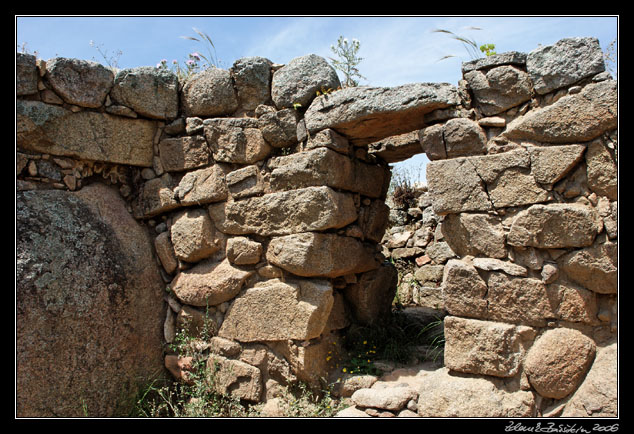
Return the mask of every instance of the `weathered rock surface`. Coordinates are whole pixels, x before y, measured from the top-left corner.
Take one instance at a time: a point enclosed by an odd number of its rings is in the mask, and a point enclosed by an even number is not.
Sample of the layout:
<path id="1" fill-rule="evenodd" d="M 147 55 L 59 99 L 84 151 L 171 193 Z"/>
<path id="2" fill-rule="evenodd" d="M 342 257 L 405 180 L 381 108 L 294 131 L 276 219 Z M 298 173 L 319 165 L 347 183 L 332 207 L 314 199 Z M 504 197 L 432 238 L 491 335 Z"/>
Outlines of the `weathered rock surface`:
<path id="1" fill-rule="evenodd" d="M 180 272 L 172 281 L 171 289 L 180 301 L 189 305 L 202 307 L 218 305 L 235 297 L 243 287 L 245 280 L 254 272 L 243 270 L 232 265 L 226 258 L 220 262 L 209 260 L 202 261 L 192 268 Z"/>
<path id="2" fill-rule="evenodd" d="M 38 83 L 38 72 L 36 64 L 36 58 L 34 55 L 23 53 L 16 53 L 16 96 L 31 95 L 38 92 L 37 81 Z"/>
<path id="3" fill-rule="evenodd" d="M 605 68 L 603 54 L 597 38 L 583 37 L 561 39 L 553 45 L 539 47 L 527 54 L 526 61 L 526 68 L 534 85 L 535 91 L 539 94 L 545 94 L 559 88 L 565 87 L 573 84 L 584 78 L 603 72 Z"/>
<path id="4" fill-rule="evenodd" d="M 444 335 L 445 339 L 444 358 L 444 366 L 452 370 L 466 373 L 488 375 L 499 377 L 513 377 L 518 373 L 528 347 L 535 336 L 535 331 L 529 327 L 515 326 L 509 324 L 448 316 L 444 318 Z"/>
<path id="5" fill-rule="evenodd" d="M 150 167 L 153 163 L 153 141 L 157 126 L 155 121 L 128 118 L 93 112 L 84 111 L 76 113 L 57 106 L 53 106 L 37 101 L 17 100 L 16 105 L 17 127 L 17 146 L 35 151 L 90 160 Z"/>
<path id="6" fill-rule="evenodd" d="M 163 282 L 152 256 L 151 242 L 143 228 L 130 216 L 116 190 L 95 183 L 76 193 L 53 190 L 16 193 L 16 261 L 16 379 L 17 383 L 16 410 L 17 417 L 83 417 L 82 404 L 90 416 L 106 417 L 127 415 L 143 382 L 162 369 Z"/>
<path id="7" fill-rule="evenodd" d="M 202 136 L 189 136 L 191 137 L 171 138 L 167 138 L 160 141 L 158 147 L 163 169 L 169 172 L 178 171 L 182 171 L 199 168 L 207 165 L 210 161 L 210 152 L 204 137 Z"/>
<path id="8" fill-rule="evenodd" d="M 146 182 L 141 186 L 139 194 L 135 203 L 134 213 L 136 218 L 148 218 L 177 208 L 181 206 L 176 197 L 173 190 L 174 186 L 171 178 L 167 173 L 159 178 L 152 179 Z"/>
<path id="9" fill-rule="evenodd" d="M 599 138 L 588 144 L 588 148 L 585 156 L 587 167 L 587 171 L 588 187 L 594 192 L 601 196 L 607 197 L 611 200 L 617 200 L 618 196 L 618 170 L 615 155 L 605 145 Z"/>
<path id="10" fill-rule="evenodd" d="M 392 411 L 398 411 L 403 409 L 409 401 L 418 398 L 418 392 L 409 386 L 401 387 L 390 387 L 370 389 L 360 389 L 353 393 L 351 400 L 356 406 L 364 408 L 374 408 Z"/>
<path id="11" fill-rule="evenodd" d="M 502 271 L 507 274 L 513 276 L 526 277 L 528 273 L 526 268 L 520 265 L 498 259 L 490 258 L 474 258 L 472 262 L 476 268 L 488 271 L 493 271 L 497 270 Z"/>
<path id="12" fill-rule="evenodd" d="M 485 319 L 513 324 L 543 327 L 550 320 L 558 317 L 558 306 L 563 296 L 565 302 L 565 294 L 560 294 L 558 288 L 544 284 L 541 279 L 518 277 L 499 271 L 491 271 L 486 281 L 481 278 L 475 267 L 460 260 L 450 259 L 447 264 L 444 271 L 443 282 L 445 301 L 445 307 L 450 314 L 463 317 Z"/>
<path id="13" fill-rule="evenodd" d="M 172 225 L 170 229 L 171 239 L 176 257 L 182 261 L 191 262 L 197 262 L 212 255 L 221 248 L 218 241 L 215 236 L 215 229 L 207 212 L 205 209 L 196 208 L 181 211 L 174 216 Z"/>
<path id="14" fill-rule="evenodd" d="M 457 316 L 481 318 L 486 318 L 487 312 L 487 303 L 484 298 L 488 291 L 487 285 L 478 274 L 476 268 L 460 260 L 453 259 L 448 261 L 444 271 L 443 281 L 445 296 L 445 308 L 449 314 Z"/>
<path id="15" fill-rule="evenodd" d="M 587 142 L 597 137 L 606 131 L 616 128 L 617 124 L 617 82 L 612 80 L 586 85 L 581 92 L 563 97 L 551 105 L 531 111 L 509 123 L 503 135 L 514 140 L 526 139 L 549 143 L 570 143 Z"/>
<path id="16" fill-rule="evenodd" d="M 258 105 L 268 103 L 271 99 L 271 78 L 272 80 L 271 68 L 272 62 L 262 57 L 245 57 L 235 61 L 230 70 L 231 76 L 233 78 L 237 92 L 237 96 L 239 107 L 245 110 L 254 110 Z"/>
<path id="17" fill-rule="evenodd" d="M 157 119 L 171 120 L 177 117 L 179 100 L 178 95 L 179 85 L 177 75 L 165 69 L 152 67 L 139 67 L 124 69 L 116 74 L 110 96 L 115 103 L 129 107 L 141 116 Z"/>
<path id="18" fill-rule="evenodd" d="M 429 190 L 433 197 L 433 211 L 439 215 L 469 211 L 486 211 L 492 208 L 491 201 L 473 164 L 466 157 L 447 160 L 429 162 L 426 171 Z"/>
<path id="19" fill-rule="evenodd" d="M 209 68 L 198 73 L 188 79 L 183 86 L 182 95 L 182 101 L 184 110 L 187 116 L 194 116 L 209 117 L 227 115 L 232 114 L 238 107 L 238 99 L 235 92 L 229 71 L 217 68 Z"/>
<path id="20" fill-rule="evenodd" d="M 178 261 L 174 252 L 174 249 L 169 236 L 169 232 L 163 232 L 156 237 L 154 243 L 155 249 L 162 265 L 165 270 L 168 274 L 172 274 L 176 270 L 178 265 Z"/>
<path id="21" fill-rule="evenodd" d="M 378 267 L 373 249 L 354 238 L 330 234 L 305 232 L 272 238 L 267 249 L 266 258 L 270 263 L 298 276 L 314 276 L 335 277 L 353 273 L 361 273 Z"/>
<path id="22" fill-rule="evenodd" d="M 464 77 L 467 81 L 474 94 L 475 100 L 485 116 L 492 116 L 530 100 L 532 92 L 532 83 L 527 73 L 515 66 L 508 65 L 493 68 L 487 71 L 475 70 L 465 73 Z"/>
<path id="23" fill-rule="evenodd" d="M 278 148 L 284 148 L 298 143 L 297 130 L 297 125 L 299 118 L 299 113 L 294 109 L 288 108 L 277 111 L 270 111 L 263 114 L 258 118 L 259 127 L 266 142 L 272 146 Z"/>
<path id="24" fill-rule="evenodd" d="M 618 271 L 617 267 L 618 259 L 618 248 L 617 243 L 608 242 L 573 251 L 561 258 L 561 266 L 571 280 L 580 284 L 584 287 L 598 293 L 605 294 L 616 294 L 618 287 Z"/>
<path id="25" fill-rule="evenodd" d="M 322 333 L 333 304 L 333 293 L 332 284 L 325 280 L 289 280 L 285 282 L 276 279 L 256 283 L 253 287 L 248 288 L 235 299 L 227 313 L 218 336 L 243 342 L 264 341 L 276 341 L 292 339 L 299 340 L 309 340 L 317 337 Z"/>
<path id="26" fill-rule="evenodd" d="M 385 179 L 388 175 L 387 169 L 380 166 L 367 164 L 357 160 L 353 160 L 330 149 L 324 147 L 269 160 L 269 165 L 272 169 L 270 176 L 270 184 L 274 191 L 295 189 L 305 187 L 326 185 L 334 188 L 357 192 L 372 198 L 378 198 L 383 194 Z"/>
<path id="27" fill-rule="evenodd" d="M 613 343 L 602 348 L 597 348 L 595 359 L 588 373 L 580 386 L 569 399 L 561 415 L 563 417 L 618 417 L 618 361 L 617 344 Z"/>
<path id="28" fill-rule="evenodd" d="M 591 339 L 574 329 L 556 328 L 545 332 L 533 345 L 526 356 L 525 367 L 526 374 L 530 383 L 540 395 L 550 398 L 561 399 L 573 392 L 581 383 L 595 357 L 596 345 Z"/>
<path id="29" fill-rule="evenodd" d="M 349 155 L 351 146 L 348 139 L 331 129 L 327 128 L 318 132 L 315 134 L 310 136 L 306 141 L 305 150 L 321 147 L 326 147 L 344 155 Z"/>
<path id="30" fill-rule="evenodd" d="M 388 224 L 390 208 L 381 200 L 373 200 L 369 205 L 360 207 L 359 212 L 358 223 L 363 234 L 363 237 L 375 242 L 380 242 L 384 234 Z"/>
<path id="31" fill-rule="evenodd" d="M 419 83 L 389 88 L 350 87 L 315 99 L 305 114 L 306 128 L 311 134 L 326 128 L 331 128 L 348 138 L 353 145 L 362 145 L 374 142 L 393 135 L 417 130 L 424 126 L 424 114 L 440 108 L 445 108 L 459 104 L 457 90 L 449 84 Z"/>
<path id="32" fill-rule="evenodd" d="M 423 152 L 417 131 L 414 131 L 394 136 L 388 137 L 368 145 L 368 152 L 379 157 L 384 161 L 388 163 L 394 163 L 406 160 L 415 155 Z"/>
<path id="33" fill-rule="evenodd" d="M 226 176 L 226 184 L 233 199 L 238 199 L 258 195 L 264 192 L 264 187 L 261 173 L 257 165 L 251 165 L 229 172 Z"/>
<path id="34" fill-rule="evenodd" d="M 420 417 L 529 417 L 534 416 L 536 406 L 533 394 L 529 391 L 516 390 L 508 392 L 502 385 L 500 379 L 457 375 L 450 373 L 447 368 L 442 368 L 424 377 L 420 386 L 417 412 Z"/>
<path id="35" fill-rule="evenodd" d="M 492 272 L 487 282 L 488 286 L 487 300 L 488 304 L 488 311 L 487 318 L 494 320 L 515 324 L 524 324 L 532 326 L 545 326 L 548 320 L 557 317 L 556 311 L 558 299 L 554 289 L 544 284 L 541 279 L 514 277 L 501 272 Z"/>
<path id="36" fill-rule="evenodd" d="M 209 212 L 218 229 L 225 233 L 236 235 L 254 233 L 261 235 L 283 235 L 308 231 L 342 227 L 354 221 L 357 216 L 353 198 L 349 195 L 337 192 L 328 187 L 322 186 L 266 194 L 260 197 L 252 197 L 236 201 L 216 204 L 209 206 Z"/>
<path id="37" fill-rule="evenodd" d="M 260 260 L 262 253 L 262 244 L 245 237 L 233 237 L 227 240 L 226 251 L 227 257 L 231 263 L 238 265 L 257 264 Z"/>
<path id="38" fill-rule="evenodd" d="M 494 67 L 505 65 L 511 65 L 524 66 L 526 63 L 526 53 L 514 51 L 509 51 L 472 60 L 471 61 L 463 62 L 461 68 L 463 73 L 467 73 L 476 70 L 487 70 Z"/>
<path id="39" fill-rule="evenodd" d="M 615 407 L 613 369 L 594 362 L 599 374 L 581 383 L 590 368 L 585 343 L 605 345 L 618 334 L 617 86 L 607 72 L 595 72 L 596 41 L 563 41 L 530 56 L 512 51 L 466 63 L 457 89 L 447 84 L 418 83 L 390 88 L 361 87 L 337 89 L 327 81 L 337 75 L 324 59 L 310 55 L 282 66 L 261 58 L 242 58 L 227 71 L 215 69 L 193 76 L 178 92 L 174 74 L 149 68 L 132 68 L 104 78 L 105 98 L 89 86 L 101 68 L 69 61 L 89 78 L 83 82 L 73 77 L 73 68 L 47 72 L 46 61 L 16 55 L 17 185 L 22 215 L 25 190 L 79 190 L 68 198 L 89 194 L 97 212 L 77 212 L 68 218 L 49 215 L 69 202 L 65 197 L 53 205 L 41 200 L 17 231 L 22 239 L 59 238 L 57 228 L 71 226 L 81 234 L 42 253 L 34 266 L 18 251 L 19 285 L 29 285 L 27 294 L 40 297 L 29 310 L 18 304 L 20 313 L 39 325 L 50 319 L 86 318 L 73 312 L 73 299 L 86 311 L 85 294 L 101 315 L 72 325 L 81 341 L 67 356 L 61 343 L 42 334 L 19 342 L 43 350 L 30 384 L 47 381 L 54 386 L 23 387 L 25 394 L 44 390 L 52 403 L 64 394 L 64 384 L 80 384 L 101 402 L 91 408 L 114 408 L 108 389 L 84 380 L 89 369 L 128 381 L 123 389 L 132 391 L 134 369 L 122 365 L 127 353 L 149 360 L 136 342 L 119 351 L 121 343 L 143 318 L 156 318 L 158 347 L 177 342 L 181 330 L 198 339 L 186 352 L 160 357 L 159 369 L 166 369 L 179 381 L 190 383 L 194 359 L 210 351 L 216 391 L 254 402 L 268 399 L 270 414 L 280 414 L 279 397 L 284 385 L 302 381 L 319 387 L 345 355 L 345 334 L 389 319 L 395 301 L 410 318 L 411 307 L 435 309 L 433 321 L 443 318 L 444 349 L 416 347 L 415 358 L 436 354 L 447 365 L 441 372 L 425 367 L 414 376 L 396 370 L 388 380 L 341 384 L 355 408 L 372 417 L 457 416 L 489 417 L 557 416 L 568 407 L 575 415 L 610 414 Z M 130 279 L 119 264 L 126 256 L 113 248 L 114 256 L 72 281 L 68 276 L 88 260 L 93 266 L 106 246 L 148 245 L 123 229 L 114 237 L 92 217 L 100 214 L 109 221 L 108 195 L 94 194 L 101 177 L 125 198 L 124 206 L 154 235 L 154 260 Z M 426 166 L 429 184 L 389 190 L 390 162 L 424 151 L 433 162 Z M 163 289 L 158 316 L 127 302 L 125 279 L 137 281 L 153 268 Z M 59 363 L 60 383 L 45 377 Z M 102 293 L 85 291 L 87 275 Z M 568 328 L 574 335 L 545 339 Z M 124 312 L 110 322 L 107 312 Z M 79 373 L 79 381 L 65 373 L 71 369 Z"/>
<path id="40" fill-rule="evenodd" d="M 256 119 L 248 118 L 213 118 L 203 121 L 204 129 L 204 134 L 212 154 L 215 161 L 230 163 L 247 164 L 252 164 L 262 160 L 270 155 L 272 148 L 265 140 L 259 127 Z"/>
<path id="41" fill-rule="evenodd" d="M 187 172 L 183 177 L 177 187 L 173 190 L 174 196 L 183 206 L 200 205 L 221 201 L 227 199 L 228 195 L 228 189 L 224 171 L 218 164 L 204 168 Z"/>
<path id="42" fill-rule="evenodd" d="M 230 359 L 216 354 L 211 354 L 207 361 L 207 370 L 208 374 L 213 380 L 211 381 L 215 391 L 221 394 L 230 395 L 240 399 L 255 402 L 259 402 L 263 390 L 262 377 L 261 371 L 256 367 L 242 361 Z"/>
<path id="43" fill-rule="evenodd" d="M 103 105 L 106 97 L 114 83 L 114 75 L 112 71 L 100 64 L 92 61 L 57 57 L 46 61 L 46 76 L 53 90 L 67 103 L 90 108 L 97 108 Z"/>
<path id="44" fill-rule="evenodd" d="M 460 156 L 478 155 L 486 153 L 486 144 L 487 140 L 484 130 L 475 122 L 466 118 L 455 118 L 447 121 L 443 127 L 443 136 L 445 151 L 448 158 L 454 158 Z"/>
<path id="45" fill-rule="evenodd" d="M 506 235 L 499 218 L 491 215 L 479 213 L 448 214 L 442 223 L 442 230 L 445 235 L 445 239 L 450 246 L 452 250 L 460 256 L 472 255 L 475 256 L 486 256 L 492 258 L 505 258 L 507 255 L 507 249 L 505 243 L 506 239 Z"/>
<path id="46" fill-rule="evenodd" d="M 554 184 L 560 180 L 566 175 L 582 160 L 586 147 L 582 145 L 567 145 L 563 146 L 533 147 L 526 148 L 530 156 L 531 174 L 537 183 L 541 184 L 550 185 Z"/>
<path id="47" fill-rule="evenodd" d="M 273 73 L 271 87 L 271 95 L 277 109 L 292 108 L 294 104 L 300 104 L 304 107 L 308 107 L 316 95 L 316 91 L 335 89 L 340 86 L 340 82 L 336 72 L 332 66 L 323 58 L 314 54 L 293 58 L 289 63 Z"/>
<path id="48" fill-rule="evenodd" d="M 512 224 L 507 241 L 510 245 L 519 246 L 530 246 L 540 248 L 553 248 L 582 247 L 591 245 L 596 235 L 601 229 L 601 223 L 596 212 L 591 208 L 583 205 L 573 204 L 554 203 L 545 205 L 534 205 L 518 214 Z"/>
<path id="49" fill-rule="evenodd" d="M 358 323 L 366 325 L 372 325 L 380 322 L 387 317 L 390 312 L 393 300 L 396 293 L 398 280 L 398 272 L 392 264 L 386 262 L 380 265 L 377 269 L 366 272 L 361 276 L 355 284 L 346 287 L 344 294 L 345 298 L 351 307 L 353 316 Z"/>

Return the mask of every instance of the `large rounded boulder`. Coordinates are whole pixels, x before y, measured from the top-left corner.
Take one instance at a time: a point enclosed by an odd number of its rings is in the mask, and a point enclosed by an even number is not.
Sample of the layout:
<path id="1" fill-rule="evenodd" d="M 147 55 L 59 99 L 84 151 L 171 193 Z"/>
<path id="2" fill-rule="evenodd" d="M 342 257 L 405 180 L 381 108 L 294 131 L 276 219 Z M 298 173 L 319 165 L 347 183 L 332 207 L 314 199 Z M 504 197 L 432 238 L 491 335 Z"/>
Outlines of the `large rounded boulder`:
<path id="1" fill-rule="evenodd" d="M 16 193 L 16 413 L 18 417 L 106 417 L 128 414 L 140 389 L 155 375 L 162 372 L 162 322 L 164 306 L 162 295 L 163 283 L 157 266 L 153 259 L 151 243 L 146 231 L 131 217 L 117 191 L 103 184 L 93 184 L 75 193 L 61 190 L 36 190 Z"/>

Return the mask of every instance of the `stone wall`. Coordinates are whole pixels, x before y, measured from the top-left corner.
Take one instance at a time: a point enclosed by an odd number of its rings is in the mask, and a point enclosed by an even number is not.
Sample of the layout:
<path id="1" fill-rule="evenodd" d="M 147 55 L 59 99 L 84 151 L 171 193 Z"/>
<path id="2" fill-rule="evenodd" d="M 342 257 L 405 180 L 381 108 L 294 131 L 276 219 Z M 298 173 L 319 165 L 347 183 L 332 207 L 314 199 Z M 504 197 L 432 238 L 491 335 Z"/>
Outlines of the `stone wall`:
<path id="1" fill-rule="evenodd" d="M 597 41 L 589 38 L 565 39 L 552 46 L 541 47 L 529 53 L 506 53 L 463 64 L 463 80 L 460 84 L 470 97 L 464 107 L 472 110 L 473 118 L 454 119 L 420 130 L 422 146 L 433 161 L 427 167 L 427 180 L 435 213 L 441 217 L 441 234 L 456 258 L 449 258 L 443 270 L 442 286 L 445 311 L 445 366 L 449 371 L 503 380 L 508 390 L 524 391 L 524 414 L 561 414 L 565 416 L 616 415 L 616 361 L 615 354 L 617 326 L 617 84 L 605 72 Z M 594 362 L 603 354 L 613 353 L 604 389 L 609 400 L 595 400 L 587 392 L 593 379 Z M 419 407 L 419 414 L 438 411 L 439 398 Z"/>
<path id="2" fill-rule="evenodd" d="M 417 266 L 442 266 L 441 293 L 446 316 L 446 370 L 494 382 L 496 391 L 520 390 L 529 415 L 572 395 L 584 378 L 592 379 L 593 361 L 617 336 L 616 232 L 616 84 L 605 72 L 597 41 L 572 38 L 530 53 L 506 53 L 464 64 L 461 85 L 418 83 L 389 88 L 343 88 L 326 60 L 311 54 L 280 65 L 258 57 L 237 60 L 229 70 L 213 69 L 199 73 L 182 84 L 172 73 L 148 67 L 113 72 L 93 62 L 59 58 L 44 62 L 27 55 L 17 55 L 17 145 L 16 162 L 18 199 L 55 189 L 74 196 L 96 184 L 108 184 L 151 242 L 152 265 L 162 277 L 164 306 L 148 316 L 161 320 L 164 345 L 175 341 L 179 328 L 206 334 L 201 349 L 217 372 L 219 390 L 254 403 L 274 396 L 280 385 L 299 380 L 316 383 L 334 369 L 342 334 L 351 323 L 376 324 L 389 313 L 396 290 L 397 273 L 380 246 L 391 214 L 385 202 L 390 178 L 389 163 L 423 151 L 430 157 L 425 211 L 434 217 L 434 246 L 443 260 L 421 250 Z M 18 267 L 17 305 L 36 287 L 44 299 L 27 307 L 50 310 L 46 295 L 57 286 L 42 276 L 42 267 Z M 22 336 L 40 327 L 18 311 L 18 368 L 18 384 L 31 374 L 32 358 L 20 358 L 38 344 Z M 165 347 L 156 349 L 172 376 L 187 381 L 187 360 Z M 18 234 L 63 237 L 62 233 L 32 229 L 26 219 L 18 222 Z M 27 410 L 29 399 L 18 394 L 18 415 L 49 414 L 41 408 Z M 443 415 L 430 398 L 418 404 L 419 415 Z M 136 337 L 144 326 L 156 331 L 157 323 L 127 328 Z M 95 243 L 87 236 L 72 238 L 77 246 Z M 552 378 L 552 363 L 561 364 L 560 377 Z M 19 283 L 27 274 L 34 284 Z"/>

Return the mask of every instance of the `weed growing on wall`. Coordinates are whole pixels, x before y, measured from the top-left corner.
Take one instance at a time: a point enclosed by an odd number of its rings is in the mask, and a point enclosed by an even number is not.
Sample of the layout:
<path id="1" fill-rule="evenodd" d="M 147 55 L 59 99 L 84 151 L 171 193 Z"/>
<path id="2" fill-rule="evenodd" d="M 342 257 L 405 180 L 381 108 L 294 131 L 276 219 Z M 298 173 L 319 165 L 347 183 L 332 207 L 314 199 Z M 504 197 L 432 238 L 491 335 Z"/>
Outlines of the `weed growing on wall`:
<path id="1" fill-rule="evenodd" d="M 360 43 L 357 39 L 353 39 L 350 43 L 347 38 L 340 36 L 337 41 L 337 45 L 331 45 L 331 49 L 338 58 L 329 58 L 331 61 L 334 68 L 342 72 L 344 75 L 343 87 L 355 87 L 359 85 L 359 79 L 366 79 L 360 73 L 357 67 L 363 58 L 357 56 L 358 51 L 360 48 Z"/>
<path id="2" fill-rule="evenodd" d="M 119 60 L 123 53 L 121 49 L 117 50 L 113 53 L 109 52 L 108 49 L 103 48 L 103 44 L 97 44 L 92 40 L 90 40 L 89 45 L 94 48 L 95 48 L 102 58 L 111 69 L 115 70 L 119 70 Z"/>
<path id="3" fill-rule="evenodd" d="M 463 35 L 459 35 L 446 29 L 434 29 L 433 32 L 448 34 L 451 38 L 460 42 L 466 50 L 472 61 L 473 60 L 483 57 L 483 55 L 488 56 L 496 54 L 495 49 L 495 44 L 484 44 L 480 45 L 472 38 Z M 438 60 L 443 60 L 448 58 L 455 57 L 455 55 L 446 55 Z M 468 27 L 468 30 L 482 30 L 481 28 L 475 27 Z"/>
<path id="4" fill-rule="evenodd" d="M 618 59 L 617 40 L 616 38 L 610 42 L 610 43 L 603 52 L 604 59 L 606 68 L 616 80 L 617 79 L 618 65 Z"/>
<path id="5" fill-rule="evenodd" d="M 187 59 L 182 66 L 177 59 L 173 59 L 169 65 L 167 59 L 162 59 L 156 66 L 157 68 L 170 70 L 176 74 L 180 81 L 183 81 L 192 75 L 206 69 L 219 67 L 220 62 L 217 58 L 215 47 L 212 40 L 208 34 L 200 30 L 193 28 L 198 37 L 188 36 L 181 36 L 181 38 L 198 42 L 202 44 L 206 50 L 207 54 L 205 55 L 197 51 L 188 54 Z"/>

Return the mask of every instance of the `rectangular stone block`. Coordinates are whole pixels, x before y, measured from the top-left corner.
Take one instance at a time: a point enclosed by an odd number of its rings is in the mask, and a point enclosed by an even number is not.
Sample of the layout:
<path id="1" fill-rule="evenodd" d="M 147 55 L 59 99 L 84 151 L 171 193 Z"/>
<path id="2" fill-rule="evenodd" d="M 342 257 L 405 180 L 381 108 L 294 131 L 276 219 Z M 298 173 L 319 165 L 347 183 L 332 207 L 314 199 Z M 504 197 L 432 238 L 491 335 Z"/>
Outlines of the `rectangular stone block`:
<path id="1" fill-rule="evenodd" d="M 444 360 L 445 366 L 451 370 L 472 374 L 489 375 L 499 377 L 512 377 L 518 374 L 527 348 L 531 345 L 537 331 L 529 327 L 486 321 L 448 316 L 444 320 L 444 327 L 445 345 Z"/>
<path id="2" fill-rule="evenodd" d="M 58 106 L 53 106 L 37 101 L 16 100 L 16 119 L 17 147 L 39 152 L 88 160 L 147 167 L 152 167 L 153 159 L 153 139 L 157 129 L 157 121 L 134 119 L 88 111 L 73 112 Z"/>
<path id="3" fill-rule="evenodd" d="M 210 161 L 210 152 L 204 137 L 202 136 L 187 136 L 189 137 L 169 138 L 162 140 L 159 144 L 159 153 L 164 170 L 170 172 L 181 171 L 198 168 L 207 165 Z"/>
<path id="4" fill-rule="evenodd" d="M 446 83 L 414 83 L 395 87 L 379 87 L 375 88 L 359 87 L 349 87 L 315 99 L 305 113 L 306 127 L 311 134 L 326 128 L 330 128 L 347 137 L 353 145 L 359 146 L 374 142 L 386 137 L 419 129 L 424 126 L 424 114 L 440 108 L 445 108 L 459 104 L 457 89 L 453 86 Z"/>
<path id="5" fill-rule="evenodd" d="M 252 287 L 247 289 L 235 299 L 227 313 L 219 332 L 219 336 L 243 342 L 297 340 L 308 340 L 318 337 L 324 330 L 334 302 L 332 284 L 326 280 L 312 280 L 300 279 L 284 282 L 277 279 L 257 283 Z"/>
<path id="6" fill-rule="evenodd" d="M 229 191 L 234 199 L 238 199 L 257 195 L 264 192 L 264 186 L 259 169 L 256 165 L 252 165 L 230 172 L 226 176 L 226 180 Z"/>
<path id="7" fill-rule="evenodd" d="M 445 214 L 476 211 L 484 211 L 492 209 L 528 205 L 550 201 L 553 197 L 551 190 L 554 183 L 560 180 L 581 161 L 585 147 L 581 145 L 537 147 L 515 150 L 498 154 L 456 158 L 448 160 L 432 161 L 427 165 L 427 178 L 430 192 L 433 197 L 434 210 L 438 214 Z"/>
<path id="8" fill-rule="evenodd" d="M 171 178 L 167 173 L 164 176 L 149 180 L 142 185 L 137 199 L 134 204 L 134 215 L 138 218 L 148 218 L 181 207 L 173 191 L 171 183 Z"/>
<path id="9" fill-rule="evenodd" d="M 217 202 L 227 199 L 228 195 L 228 191 L 224 171 L 218 164 L 188 172 L 183 176 L 178 186 L 174 189 L 174 193 L 183 206 L 199 205 Z"/>
<path id="10" fill-rule="evenodd" d="M 266 255 L 267 259 L 270 263 L 296 275 L 303 276 L 316 276 L 335 277 L 355 273 L 365 272 L 378 267 L 373 249 L 354 238 L 333 234 L 305 232 L 273 238 L 270 242 Z"/>
<path id="11" fill-rule="evenodd" d="M 269 156 L 273 149 L 265 140 L 259 127 L 257 119 L 247 118 L 212 118 L 203 121 L 204 129 L 204 134 L 209 146 L 215 161 L 230 163 L 247 164 L 251 164 L 264 159 Z"/>
<path id="12" fill-rule="evenodd" d="M 268 166 L 273 168 L 270 177 L 270 184 L 274 191 L 286 190 L 312 186 L 318 186 L 325 185 L 336 188 L 359 193 L 372 198 L 380 197 L 384 188 L 384 182 L 388 173 L 387 169 L 377 165 L 371 165 L 347 157 L 326 147 L 321 147 L 308 151 L 271 159 Z"/>
<path id="13" fill-rule="evenodd" d="M 349 194 L 337 192 L 326 186 L 320 187 L 311 187 L 267 194 L 259 197 L 250 197 L 245 199 L 216 204 L 209 206 L 209 212 L 217 228 L 221 231 L 228 234 L 246 234 L 253 233 L 265 236 L 289 234 L 310 231 L 316 231 L 342 227 L 356 220 L 357 214 L 353 196 Z"/>
<path id="14" fill-rule="evenodd" d="M 448 261 L 444 271 L 443 284 L 446 310 L 452 315 L 487 320 L 498 321 L 513 324 L 543 327 L 551 320 L 560 319 L 559 306 L 562 299 L 559 287 L 543 283 L 540 279 L 510 276 L 504 272 L 496 271 L 487 271 L 483 279 L 474 266 L 463 261 L 453 259 Z"/>
<path id="15" fill-rule="evenodd" d="M 474 166 L 467 157 L 448 160 L 431 161 L 427 166 L 426 172 L 428 188 L 432 198 L 433 209 L 436 214 L 441 215 L 471 211 L 487 211 L 492 209 L 492 205 L 485 188 L 485 184 L 479 176 Z"/>
<path id="16" fill-rule="evenodd" d="M 551 248 L 585 247 L 592 244 L 597 234 L 601 231 L 603 224 L 597 212 L 591 207 L 580 204 L 564 203 L 553 203 L 542 205 L 538 204 L 518 213 L 513 222 L 507 238 L 508 244 L 515 246 L 527 246 L 539 248 Z"/>

